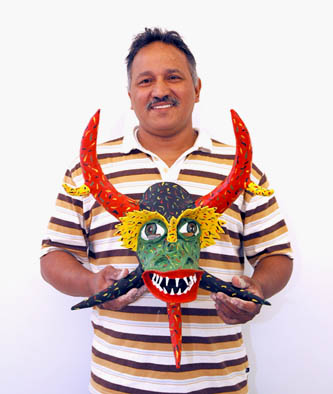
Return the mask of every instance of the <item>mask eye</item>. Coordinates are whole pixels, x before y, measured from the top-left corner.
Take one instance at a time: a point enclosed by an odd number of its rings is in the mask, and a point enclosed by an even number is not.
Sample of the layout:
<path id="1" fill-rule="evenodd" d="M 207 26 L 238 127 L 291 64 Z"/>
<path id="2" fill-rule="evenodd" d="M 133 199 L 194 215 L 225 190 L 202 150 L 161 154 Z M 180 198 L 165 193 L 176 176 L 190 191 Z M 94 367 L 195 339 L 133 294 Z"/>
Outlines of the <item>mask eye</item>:
<path id="1" fill-rule="evenodd" d="M 163 236 L 166 232 L 166 231 L 160 224 L 153 222 L 149 222 L 142 227 L 141 232 L 141 236 L 143 240 L 149 241 L 157 239 Z"/>
<path id="2" fill-rule="evenodd" d="M 182 225 L 180 227 L 178 231 L 179 231 L 179 233 L 186 237 L 190 237 L 198 235 L 200 230 L 199 227 L 199 225 L 194 221 L 188 221 L 190 222 L 186 222 Z"/>

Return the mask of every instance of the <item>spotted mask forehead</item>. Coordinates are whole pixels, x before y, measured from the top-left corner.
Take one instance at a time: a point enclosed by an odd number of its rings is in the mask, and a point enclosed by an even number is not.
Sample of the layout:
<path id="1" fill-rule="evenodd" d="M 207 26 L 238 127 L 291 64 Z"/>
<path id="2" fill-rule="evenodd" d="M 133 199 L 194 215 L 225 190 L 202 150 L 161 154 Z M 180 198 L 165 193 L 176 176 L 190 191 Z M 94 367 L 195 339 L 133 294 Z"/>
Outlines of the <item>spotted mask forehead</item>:
<path id="1" fill-rule="evenodd" d="M 191 209 L 195 208 L 195 204 L 188 192 L 180 186 L 174 183 L 168 182 L 161 182 L 153 185 L 146 190 L 139 204 L 141 210 L 146 210 L 152 212 L 158 212 L 169 221 L 173 217 L 177 218 L 183 212 L 187 209 Z"/>

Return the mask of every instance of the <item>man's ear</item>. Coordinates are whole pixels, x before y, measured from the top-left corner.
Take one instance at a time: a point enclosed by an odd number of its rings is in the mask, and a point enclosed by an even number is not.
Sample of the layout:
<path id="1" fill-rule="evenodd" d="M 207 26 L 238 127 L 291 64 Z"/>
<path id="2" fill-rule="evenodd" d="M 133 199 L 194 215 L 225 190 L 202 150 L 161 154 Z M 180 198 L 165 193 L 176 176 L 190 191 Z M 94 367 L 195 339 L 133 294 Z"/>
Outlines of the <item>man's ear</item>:
<path id="1" fill-rule="evenodd" d="M 129 90 L 128 91 L 128 95 L 131 102 L 131 106 L 130 109 L 133 110 L 132 99 L 131 98 L 131 94 Z"/>
<path id="2" fill-rule="evenodd" d="M 195 87 L 195 93 L 196 97 L 195 102 L 199 102 L 200 98 L 201 84 L 201 80 L 199 77 L 197 80 L 197 83 Z"/>

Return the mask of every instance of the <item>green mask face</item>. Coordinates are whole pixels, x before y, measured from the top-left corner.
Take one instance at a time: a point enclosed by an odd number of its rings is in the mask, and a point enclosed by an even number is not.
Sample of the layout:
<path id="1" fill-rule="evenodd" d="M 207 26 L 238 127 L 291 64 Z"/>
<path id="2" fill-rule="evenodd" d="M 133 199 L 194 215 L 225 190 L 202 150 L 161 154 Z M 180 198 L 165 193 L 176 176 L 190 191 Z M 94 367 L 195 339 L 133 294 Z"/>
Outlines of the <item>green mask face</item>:
<path id="1" fill-rule="evenodd" d="M 156 270 L 164 272 L 180 269 L 198 269 L 199 264 L 200 246 L 200 225 L 194 220 L 183 218 L 180 222 L 177 228 L 177 242 L 167 242 L 167 229 L 164 223 L 158 219 L 152 220 L 141 227 L 138 239 L 138 243 L 137 254 L 144 270 Z"/>
<path id="2" fill-rule="evenodd" d="M 137 254 L 144 271 L 143 278 L 149 290 L 158 298 L 164 301 L 185 302 L 196 298 L 198 286 L 202 273 L 199 269 L 200 243 L 200 224 L 192 219 L 186 218 L 182 218 L 177 227 L 177 242 L 170 242 L 167 240 L 168 232 L 166 225 L 162 220 L 156 219 L 150 220 L 141 227 L 138 238 Z"/>

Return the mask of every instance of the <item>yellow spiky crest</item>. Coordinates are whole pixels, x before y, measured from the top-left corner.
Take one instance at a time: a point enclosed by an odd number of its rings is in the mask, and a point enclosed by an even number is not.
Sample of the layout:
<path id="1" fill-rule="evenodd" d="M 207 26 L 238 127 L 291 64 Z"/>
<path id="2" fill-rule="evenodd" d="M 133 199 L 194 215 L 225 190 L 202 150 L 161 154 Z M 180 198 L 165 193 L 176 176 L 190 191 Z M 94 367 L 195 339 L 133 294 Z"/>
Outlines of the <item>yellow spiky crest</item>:
<path id="1" fill-rule="evenodd" d="M 200 248 L 204 248 L 214 244 L 215 240 L 219 238 L 219 234 L 224 233 L 222 227 L 225 223 L 225 221 L 219 219 L 220 214 L 215 212 L 216 208 L 210 208 L 206 206 L 204 207 L 197 207 L 193 209 L 187 209 L 180 215 L 176 218 L 172 217 L 168 223 L 167 219 L 164 216 L 157 212 L 153 212 L 145 210 L 129 212 L 126 216 L 120 218 L 121 223 L 116 226 L 117 230 L 116 235 L 120 235 L 122 242 L 122 246 L 130 249 L 136 252 L 137 248 L 138 237 L 141 229 L 144 224 L 154 219 L 159 219 L 166 225 L 168 233 L 167 238 L 167 242 L 177 242 L 177 227 L 181 219 L 184 218 L 192 219 L 198 222 L 201 228 L 200 243 Z"/>

